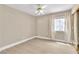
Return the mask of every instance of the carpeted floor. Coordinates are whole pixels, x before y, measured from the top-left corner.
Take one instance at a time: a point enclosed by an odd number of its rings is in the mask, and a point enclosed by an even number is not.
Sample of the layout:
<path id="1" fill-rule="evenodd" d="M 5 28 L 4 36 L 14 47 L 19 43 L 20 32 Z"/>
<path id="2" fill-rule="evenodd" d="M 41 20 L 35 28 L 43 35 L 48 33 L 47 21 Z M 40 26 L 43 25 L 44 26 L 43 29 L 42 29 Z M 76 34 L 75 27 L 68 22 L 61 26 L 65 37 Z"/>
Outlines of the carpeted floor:
<path id="1" fill-rule="evenodd" d="M 58 42 L 55 42 L 42 39 L 33 39 L 28 41 L 24 43 L 23 43 L 11 48 L 5 50 L 0 52 L 0 54 L 76 54 L 77 53 L 73 46 L 71 46 L 71 45 Z"/>

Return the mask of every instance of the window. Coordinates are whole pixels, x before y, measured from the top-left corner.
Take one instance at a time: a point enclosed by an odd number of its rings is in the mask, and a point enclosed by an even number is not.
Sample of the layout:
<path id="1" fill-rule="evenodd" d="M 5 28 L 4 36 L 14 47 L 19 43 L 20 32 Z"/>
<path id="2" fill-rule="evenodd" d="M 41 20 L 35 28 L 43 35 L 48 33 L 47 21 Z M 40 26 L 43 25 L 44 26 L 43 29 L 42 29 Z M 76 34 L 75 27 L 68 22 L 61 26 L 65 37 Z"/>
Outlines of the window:
<path id="1" fill-rule="evenodd" d="M 65 29 L 65 18 L 63 17 L 58 17 L 60 18 L 55 18 L 54 21 L 54 31 L 64 31 Z"/>

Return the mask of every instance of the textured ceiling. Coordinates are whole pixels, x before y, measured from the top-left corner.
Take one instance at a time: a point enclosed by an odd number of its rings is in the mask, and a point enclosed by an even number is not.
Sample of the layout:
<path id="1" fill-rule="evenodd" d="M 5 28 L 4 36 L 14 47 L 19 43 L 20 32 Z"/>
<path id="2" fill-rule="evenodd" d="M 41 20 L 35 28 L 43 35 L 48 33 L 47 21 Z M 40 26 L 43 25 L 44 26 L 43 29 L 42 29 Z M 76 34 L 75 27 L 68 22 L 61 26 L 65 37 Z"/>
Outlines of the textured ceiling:
<path id="1" fill-rule="evenodd" d="M 43 15 L 48 14 L 58 12 L 68 10 L 72 8 L 73 6 L 73 4 L 45 4 L 47 7 L 43 10 L 45 10 L 45 14 Z M 31 15 L 37 16 L 35 14 L 35 13 L 37 6 L 36 4 L 7 4 L 7 6 L 14 8 L 27 13 Z"/>

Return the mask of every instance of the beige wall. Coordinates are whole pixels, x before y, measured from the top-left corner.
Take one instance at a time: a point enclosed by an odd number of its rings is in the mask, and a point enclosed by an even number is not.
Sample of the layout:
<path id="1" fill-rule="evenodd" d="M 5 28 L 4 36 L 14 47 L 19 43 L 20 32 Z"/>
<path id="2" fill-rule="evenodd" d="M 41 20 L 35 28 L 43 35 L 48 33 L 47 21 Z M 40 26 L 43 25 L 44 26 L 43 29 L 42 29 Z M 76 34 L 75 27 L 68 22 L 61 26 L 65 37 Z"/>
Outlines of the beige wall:
<path id="1" fill-rule="evenodd" d="M 49 39 L 51 35 L 50 34 L 50 27 L 49 29 L 50 25 L 49 27 L 50 23 L 50 18 L 52 18 L 48 15 L 44 16 L 37 17 L 37 36 L 48 37 Z"/>
<path id="2" fill-rule="evenodd" d="M 48 15 L 37 17 L 32 16 L 22 12 L 15 9 L 10 8 L 4 5 L 0 5 L 0 47 L 13 43 L 17 42 L 24 39 L 32 37 L 37 35 L 38 36 L 46 37 L 51 38 L 51 22 L 52 18 L 51 15 Z M 56 32 L 56 36 L 60 35 L 61 37 L 59 38 L 63 39 L 63 34 L 62 33 L 58 34 L 60 33 L 57 34 Z"/>
<path id="3" fill-rule="evenodd" d="M 35 21 L 35 17 L 32 16 L 22 12 L 15 9 L 10 8 L 4 5 L 0 5 L 0 47 L 7 45 L 12 43 L 17 42 L 21 40 L 35 36 L 35 30 L 36 32 L 35 27 L 35 23 L 36 25 Z"/>
<path id="4" fill-rule="evenodd" d="M 45 15 L 47 16 L 43 16 L 37 17 L 37 36 L 39 36 L 51 38 L 56 40 L 57 39 L 63 40 L 63 39 L 65 35 L 63 32 L 55 32 L 51 31 L 54 29 L 52 28 L 51 30 L 51 27 L 53 27 L 52 20 L 54 19 L 52 17 L 53 15 Z M 53 16 L 59 15 L 57 14 L 53 14 L 55 15 Z"/>
<path id="5" fill-rule="evenodd" d="M 71 25 L 70 21 L 70 17 L 69 13 L 70 15 L 69 11 L 70 13 L 70 9 L 68 12 L 64 11 L 66 12 L 61 12 L 53 14 L 43 16 L 37 17 L 37 35 L 39 36 L 51 38 L 56 40 L 56 39 L 60 41 L 62 40 L 65 41 L 71 41 L 70 38 L 71 33 L 70 35 L 71 31 L 70 27 L 71 29 L 70 25 L 71 27 L 70 23 Z M 55 32 L 51 31 L 51 25 L 53 28 L 53 24 L 51 24 L 52 20 L 55 20 L 53 18 L 58 16 L 62 16 L 63 14 L 66 18 L 67 25 L 66 26 L 67 29 L 65 29 L 65 32 Z M 53 29 L 52 28 L 52 30 L 53 30 Z"/>

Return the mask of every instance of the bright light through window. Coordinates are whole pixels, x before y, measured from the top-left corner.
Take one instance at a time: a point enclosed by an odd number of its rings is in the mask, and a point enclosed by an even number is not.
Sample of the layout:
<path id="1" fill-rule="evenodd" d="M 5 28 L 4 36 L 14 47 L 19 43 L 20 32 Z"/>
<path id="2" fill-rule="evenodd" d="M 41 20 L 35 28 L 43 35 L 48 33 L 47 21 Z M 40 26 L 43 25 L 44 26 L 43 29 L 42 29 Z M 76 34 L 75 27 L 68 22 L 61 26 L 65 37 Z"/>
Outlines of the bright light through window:
<path id="1" fill-rule="evenodd" d="M 54 19 L 54 31 L 64 31 L 65 29 L 65 18 L 63 17 L 59 18 Z"/>

